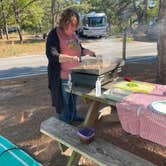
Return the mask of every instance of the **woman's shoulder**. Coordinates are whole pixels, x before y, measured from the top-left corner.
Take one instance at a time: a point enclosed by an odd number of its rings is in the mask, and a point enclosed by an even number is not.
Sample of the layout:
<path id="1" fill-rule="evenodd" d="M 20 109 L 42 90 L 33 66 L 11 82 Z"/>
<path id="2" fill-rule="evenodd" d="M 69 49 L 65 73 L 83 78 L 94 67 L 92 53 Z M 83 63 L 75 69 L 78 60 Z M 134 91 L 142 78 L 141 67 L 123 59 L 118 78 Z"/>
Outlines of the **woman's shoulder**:
<path id="1" fill-rule="evenodd" d="M 49 31 L 51 32 L 49 32 L 47 37 L 46 44 L 47 46 L 52 45 L 57 45 L 58 47 L 59 43 L 59 39 L 57 33 L 56 28 L 53 29 Z"/>
<path id="2" fill-rule="evenodd" d="M 48 35 L 47 39 L 51 40 L 56 39 L 57 41 L 58 37 L 57 32 L 57 28 L 53 28 L 53 30 L 52 28 L 48 34 Z"/>
<path id="3" fill-rule="evenodd" d="M 57 34 L 57 27 L 52 29 L 51 29 L 48 34 L 49 35 L 53 35 Z"/>

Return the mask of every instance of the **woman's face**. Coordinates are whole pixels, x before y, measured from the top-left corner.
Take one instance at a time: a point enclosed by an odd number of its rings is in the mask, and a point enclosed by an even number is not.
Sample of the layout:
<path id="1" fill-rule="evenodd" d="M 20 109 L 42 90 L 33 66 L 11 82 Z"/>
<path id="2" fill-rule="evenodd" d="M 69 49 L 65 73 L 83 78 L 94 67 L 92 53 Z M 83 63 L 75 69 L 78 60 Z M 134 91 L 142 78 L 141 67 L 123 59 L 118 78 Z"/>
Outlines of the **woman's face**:
<path id="1" fill-rule="evenodd" d="M 65 34 L 66 32 L 66 35 L 70 36 L 76 31 L 77 27 L 77 22 L 78 22 L 76 17 L 72 17 L 69 23 L 68 22 L 68 26 L 67 24 L 65 28 L 64 29 Z"/>

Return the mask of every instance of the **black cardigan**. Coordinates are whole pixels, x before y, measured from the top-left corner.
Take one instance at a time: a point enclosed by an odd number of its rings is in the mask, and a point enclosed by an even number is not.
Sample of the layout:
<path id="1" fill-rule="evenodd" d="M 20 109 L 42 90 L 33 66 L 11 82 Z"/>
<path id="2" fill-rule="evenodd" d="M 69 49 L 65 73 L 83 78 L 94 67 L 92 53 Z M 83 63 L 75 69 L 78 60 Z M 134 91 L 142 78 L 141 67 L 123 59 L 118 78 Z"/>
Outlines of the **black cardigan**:
<path id="1" fill-rule="evenodd" d="M 63 99 L 61 89 L 60 69 L 59 57 L 60 51 L 60 42 L 56 31 L 56 27 L 55 29 L 51 30 L 48 35 L 46 45 L 46 53 L 48 60 L 48 65 L 47 69 L 48 71 L 48 88 L 50 89 L 52 101 L 52 105 L 56 107 L 56 112 L 58 113 L 62 112 L 63 108 Z"/>

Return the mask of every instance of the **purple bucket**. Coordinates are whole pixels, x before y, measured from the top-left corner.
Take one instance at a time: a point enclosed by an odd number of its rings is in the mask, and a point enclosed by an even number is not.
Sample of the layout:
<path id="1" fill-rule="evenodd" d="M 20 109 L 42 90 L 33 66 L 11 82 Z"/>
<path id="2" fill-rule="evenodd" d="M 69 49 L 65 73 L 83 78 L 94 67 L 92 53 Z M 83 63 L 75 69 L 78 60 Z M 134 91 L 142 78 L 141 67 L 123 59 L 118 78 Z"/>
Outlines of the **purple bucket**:
<path id="1" fill-rule="evenodd" d="M 92 128 L 85 127 L 83 128 L 78 129 L 77 134 L 79 137 L 81 142 L 87 144 L 88 144 L 93 141 L 95 134 L 95 130 Z"/>

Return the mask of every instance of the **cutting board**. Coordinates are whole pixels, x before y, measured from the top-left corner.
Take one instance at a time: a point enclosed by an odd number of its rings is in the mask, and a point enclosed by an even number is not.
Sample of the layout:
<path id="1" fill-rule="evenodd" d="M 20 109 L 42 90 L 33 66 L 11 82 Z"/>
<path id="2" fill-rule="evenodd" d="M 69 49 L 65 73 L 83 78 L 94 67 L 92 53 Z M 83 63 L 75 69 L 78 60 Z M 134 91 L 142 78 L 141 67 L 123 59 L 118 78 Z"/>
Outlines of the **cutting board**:
<path id="1" fill-rule="evenodd" d="M 147 93 L 151 93 L 155 87 L 156 86 L 150 83 L 143 82 L 137 81 L 130 81 L 132 82 L 125 81 L 121 81 L 116 83 L 112 86 L 115 88 L 119 88 L 125 90 L 132 91 L 132 92 Z"/>

